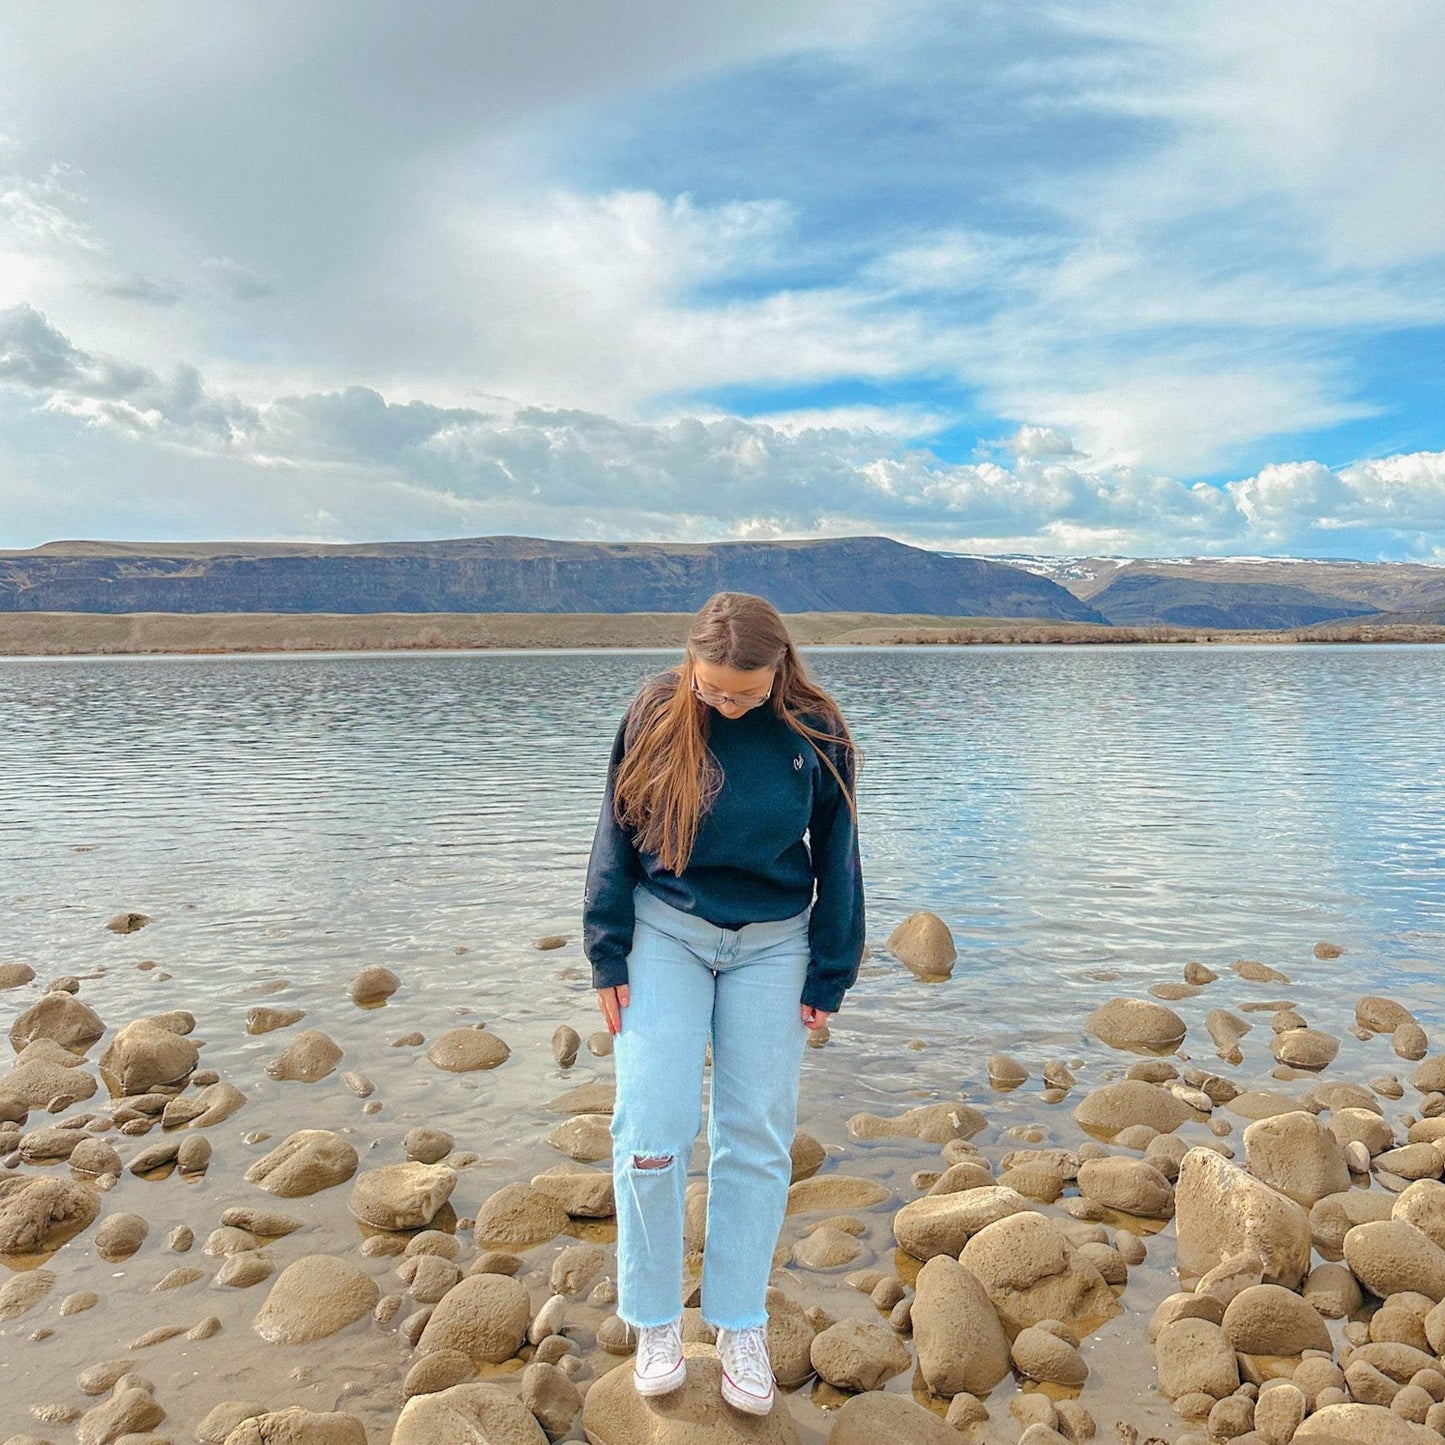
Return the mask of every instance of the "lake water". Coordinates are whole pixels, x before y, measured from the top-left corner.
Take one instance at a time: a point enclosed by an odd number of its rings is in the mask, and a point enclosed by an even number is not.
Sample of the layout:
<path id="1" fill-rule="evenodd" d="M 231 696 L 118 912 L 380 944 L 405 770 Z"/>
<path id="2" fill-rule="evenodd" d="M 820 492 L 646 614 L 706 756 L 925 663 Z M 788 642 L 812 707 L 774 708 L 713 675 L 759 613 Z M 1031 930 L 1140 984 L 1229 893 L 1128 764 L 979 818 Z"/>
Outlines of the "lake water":
<path id="1" fill-rule="evenodd" d="M 71 973 L 110 1025 L 167 1006 L 197 1013 L 205 1063 L 252 1095 L 255 1119 L 366 1130 L 336 1079 L 309 1092 L 267 1081 L 262 1066 L 286 1035 L 247 1036 L 244 1011 L 259 998 L 304 1007 L 379 1084 L 378 1149 L 395 1145 L 388 1130 L 442 1116 L 481 1155 L 470 1205 L 503 1180 L 556 1161 L 539 1138 L 554 1121 L 541 1101 L 607 1068 L 585 1054 L 571 1076 L 554 1066 L 547 1041 L 558 1021 L 596 1027 L 579 941 L 582 880 L 612 732 L 635 686 L 676 654 L 593 652 L 0 661 L 0 961 L 28 961 L 43 979 Z M 1035 1072 L 1048 1059 L 1074 1058 L 1083 1084 L 1102 1081 L 1121 1061 L 1082 1035 L 1082 1019 L 1099 1001 L 1180 977 L 1184 963 L 1259 959 L 1291 975 L 1292 987 L 1227 981 L 1178 1006 L 1200 1059 L 1215 1062 L 1198 1024 L 1209 1007 L 1287 996 L 1317 1025 L 1343 1035 L 1357 993 L 1388 992 L 1415 1008 L 1428 1031 L 1440 1024 L 1439 972 L 1445 959 L 1445 648 L 1343 647 L 848 649 L 812 651 L 809 664 L 842 705 L 864 754 L 859 795 L 872 953 L 825 1050 L 808 1058 L 801 1119 L 847 1162 L 846 1114 L 986 1091 L 985 1057 L 1005 1047 Z M 514 1059 L 483 1082 L 440 1075 L 416 1052 L 385 1048 L 392 1035 L 482 1019 L 511 1043 Z M 952 928 L 961 958 L 950 982 L 921 984 L 881 951 L 891 927 L 918 908 L 938 912 Z M 1049 1138 L 1075 1142 L 1069 1119 L 1023 1091 L 987 1103 L 1001 1154 L 1011 1126 L 1038 1123 Z M 345 1005 L 344 982 L 369 962 L 393 968 L 404 987 L 380 1017 Z M 1382 1048 L 1342 1059 L 1332 1076 L 1365 1078 L 1399 1062 Z M 926 1145 L 875 1166 L 901 1179 L 937 1157 Z M 200 1189 L 215 1209 L 247 1190 L 217 1171 Z M 45 1399 L 54 1364 L 18 1371 L 25 1400 Z M 107 934 L 104 920 L 132 908 L 155 920 L 132 936 Z M 122 1181 L 149 1204 L 188 1186 Z M 0 996 L 3 1026 L 33 998 L 33 987 Z M 208 1395 L 194 1380 L 178 1389 L 193 1416 Z M 551 932 L 569 936 L 565 949 L 538 953 L 532 941 Z M 1311 956 L 1322 938 L 1346 950 L 1333 962 Z M 1262 1075 L 1273 1061 L 1256 1045 L 1245 1064 Z M 239 1129 L 229 1162 L 247 1163 Z"/>

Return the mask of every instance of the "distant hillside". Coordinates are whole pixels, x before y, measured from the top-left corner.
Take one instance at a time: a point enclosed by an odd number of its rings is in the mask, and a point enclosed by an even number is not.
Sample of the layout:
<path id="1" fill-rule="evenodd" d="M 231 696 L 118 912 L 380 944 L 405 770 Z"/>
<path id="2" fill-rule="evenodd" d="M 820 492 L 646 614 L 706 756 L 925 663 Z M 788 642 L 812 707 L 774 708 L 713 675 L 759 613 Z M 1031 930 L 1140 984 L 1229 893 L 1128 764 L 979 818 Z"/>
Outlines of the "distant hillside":
<path id="1" fill-rule="evenodd" d="M 953 557 L 874 537 L 797 542 L 741 542 L 704 545 L 582 543 L 511 537 L 490 537 L 447 541 L 350 545 L 57 542 L 29 551 L 0 552 L 0 611 L 235 613 L 609 613 L 694 611 L 713 591 L 740 590 L 765 596 L 784 612 L 840 611 L 1100 622 L 1100 614 L 1050 579 L 990 560 Z"/>
<path id="2" fill-rule="evenodd" d="M 1118 625 L 1269 629 L 1296 628 L 1387 613 L 1393 622 L 1427 623 L 1437 618 L 1445 604 L 1445 568 L 1403 563 L 1371 563 L 1341 560 L 1232 558 L 1155 559 L 1015 557 L 1007 560 L 1058 582 Z"/>
<path id="3" fill-rule="evenodd" d="M 1330 621 L 1372 615 L 1377 609 L 1341 601 L 1303 588 L 1266 583 L 1214 582 L 1139 573 L 1119 576 L 1094 597 L 1094 604 L 1115 626 L 1158 624 L 1189 628 L 1252 629 L 1292 629 Z"/>

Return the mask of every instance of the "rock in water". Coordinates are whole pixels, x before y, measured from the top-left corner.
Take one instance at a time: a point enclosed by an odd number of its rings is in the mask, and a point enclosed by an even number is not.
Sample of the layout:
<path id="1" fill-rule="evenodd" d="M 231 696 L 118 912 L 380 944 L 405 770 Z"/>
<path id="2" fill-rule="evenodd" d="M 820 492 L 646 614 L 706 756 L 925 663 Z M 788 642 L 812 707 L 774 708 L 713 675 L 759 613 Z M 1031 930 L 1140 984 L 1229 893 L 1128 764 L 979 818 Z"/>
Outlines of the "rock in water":
<path id="1" fill-rule="evenodd" d="M 351 1213 L 362 1222 L 383 1230 L 412 1230 L 427 1226 L 450 1198 L 458 1179 L 456 1172 L 445 1165 L 410 1162 L 383 1166 L 357 1175 L 348 1204 Z"/>
<path id="2" fill-rule="evenodd" d="M 650 1401 L 638 1395 L 632 1384 L 632 1362 L 626 1361 L 598 1379 L 586 1393 L 581 1422 L 588 1439 L 600 1445 L 695 1445 L 705 1441 L 714 1445 L 798 1445 L 799 1437 L 787 1409 L 776 1406 L 768 1416 L 742 1418 L 719 1402 L 721 1367 L 713 1350 L 703 1344 L 684 1343 L 689 1372 L 684 1386 L 661 1401 Z M 423 1445 L 419 1438 L 403 1445 Z"/>
<path id="3" fill-rule="evenodd" d="M 118 1031 L 102 1055 L 100 1062 L 101 1070 L 113 1079 L 120 1092 L 127 1095 L 143 1094 L 155 1089 L 183 1085 L 198 1064 L 198 1048 L 191 1040 L 144 1018 L 126 1025 Z"/>
<path id="4" fill-rule="evenodd" d="M 352 1263 L 332 1256 L 313 1254 L 292 1262 L 277 1278 L 254 1322 L 255 1331 L 269 1343 L 292 1344 L 328 1337 L 371 1312 L 381 1295 L 377 1283 Z"/>
<path id="5" fill-rule="evenodd" d="M 499 1445 L 547 1445 L 548 1437 L 532 1413 L 509 1392 L 494 1384 L 465 1383 L 434 1393 L 417 1395 L 406 1403 L 396 1425 L 389 1445 L 439 1445 L 443 1442 L 495 1442 Z"/>
<path id="6" fill-rule="evenodd" d="M 10 1030 L 11 1043 L 17 1055 L 30 1043 L 40 1039 L 50 1039 L 73 1053 L 82 1053 L 101 1037 L 105 1029 L 104 1023 L 94 1011 L 67 992 L 48 992 L 18 1017 Z"/>
<path id="7" fill-rule="evenodd" d="M 245 1173 L 245 1179 L 277 1197 L 288 1198 L 303 1197 L 348 1180 L 355 1174 L 360 1160 L 356 1150 L 336 1133 L 325 1130 L 302 1130 L 293 1134 L 251 1166 Z"/>
<path id="8" fill-rule="evenodd" d="M 1045 1320 L 1060 1320 L 1080 1337 L 1121 1312 L 1121 1307 L 1097 1268 L 1087 1260 L 1052 1221 L 1037 1213 L 1019 1213 L 995 1222 L 972 1237 L 961 1253 L 959 1263 L 979 1279 L 1006 1329 L 1012 1333 Z"/>
<path id="9" fill-rule="evenodd" d="M 0 1255 L 22 1255 L 43 1252 L 57 1247 L 90 1225 L 99 1211 L 99 1194 L 79 1182 L 60 1178 L 23 1176 L 0 1178 Z"/>
<path id="10" fill-rule="evenodd" d="M 333 1072 L 344 1051 L 322 1030 L 308 1029 L 297 1036 L 284 1052 L 266 1066 L 267 1075 L 277 1080 L 310 1083 L 318 1082 Z"/>
<path id="11" fill-rule="evenodd" d="M 505 1062 L 510 1055 L 509 1046 L 502 1040 L 484 1029 L 458 1028 L 446 1032 L 435 1041 L 428 1050 L 427 1057 L 437 1068 L 456 1073 L 493 1069 Z"/>
<path id="12" fill-rule="evenodd" d="M 1184 1156 L 1175 1190 L 1177 1251 L 1180 1265 L 1185 1272 L 1202 1275 L 1226 1258 L 1252 1250 L 1262 1260 L 1265 1281 L 1298 1289 L 1308 1271 L 1311 1251 L 1309 1217 L 1299 1204 L 1229 1163 L 1213 1150 L 1195 1147 Z"/>
<path id="13" fill-rule="evenodd" d="M 887 940 L 885 947 L 916 975 L 932 978 L 945 978 L 950 976 L 957 957 L 956 945 L 946 923 L 934 913 L 923 911 L 911 915 L 893 929 Z"/>
<path id="14" fill-rule="evenodd" d="M 367 1445 L 366 1428 L 358 1416 L 342 1413 L 316 1413 L 294 1406 L 280 1411 L 270 1412 L 246 1419 L 225 1438 L 224 1445 L 358 1445 Z"/>
<path id="15" fill-rule="evenodd" d="M 890 1441 L 898 1445 L 958 1445 L 962 1437 L 957 1430 L 913 1400 L 902 1396 L 873 1391 L 849 1399 L 835 1412 L 826 1445 L 876 1445 Z"/>
<path id="16" fill-rule="evenodd" d="M 948 1398 L 964 1391 L 983 1398 L 1008 1374 L 1010 1366 L 1009 1344 L 995 1309 L 982 1284 L 953 1258 L 941 1254 L 928 1261 L 918 1275 L 911 1316 L 920 1372 L 933 1394 Z"/>
<path id="17" fill-rule="evenodd" d="M 400 980 L 390 970 L 378 965 L 373 965 L 365 968 L 353 979 L 349 987 L 349 995 L 353 1003 L 363 1007 L 376 1005 L 384 1002 L 396 992 L 400 985 Z"/>
<path id="18" fill-rule="evenodd" d="M 420 1353 L 456 1349 L 478 1363 L 498 1364 L 513 1357 L 523 1345 L 530 1318 L 530 1298 L 524 1285 L 504 1275 L 475 1274 L 464 1278 L 438 1302 L 416 1346 Z"/>
<path id="19" fill-rule="evenodd" d="M 1186 1027 L 1181 1017 L 1163 1004 L 1141 999 L 1115 998 L 1092 1012 L 1085 1021 L 1085 1030 L 1111 1047 L 1142 1052 L 1172 1052 L 1184 1039 Z"/>

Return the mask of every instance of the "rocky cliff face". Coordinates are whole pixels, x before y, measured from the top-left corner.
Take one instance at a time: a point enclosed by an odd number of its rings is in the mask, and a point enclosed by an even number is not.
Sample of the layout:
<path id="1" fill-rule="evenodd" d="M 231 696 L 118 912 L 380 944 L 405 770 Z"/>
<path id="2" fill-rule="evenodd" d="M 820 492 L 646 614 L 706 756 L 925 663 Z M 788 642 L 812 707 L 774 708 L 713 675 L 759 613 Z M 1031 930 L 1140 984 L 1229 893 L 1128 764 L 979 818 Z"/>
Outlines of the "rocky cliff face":
<path id="1" fill-rule="evenodd" d="M 876 537 L 799 542 L 748 542 L 701 545 L 578 543 L 501 537 L 448 541 L 327 547 L 249 544 L 154 544 L 54 543 L 31 551 L 0 553 L 0 611 L 141 612 L 581 612 L 694 611 L 713 591 L 734 590 L 763 594 L 783 612 L 836 610 L 1102 622 L 1100 614 L 1049 579 L 992 561 L 946 556 Z"/>

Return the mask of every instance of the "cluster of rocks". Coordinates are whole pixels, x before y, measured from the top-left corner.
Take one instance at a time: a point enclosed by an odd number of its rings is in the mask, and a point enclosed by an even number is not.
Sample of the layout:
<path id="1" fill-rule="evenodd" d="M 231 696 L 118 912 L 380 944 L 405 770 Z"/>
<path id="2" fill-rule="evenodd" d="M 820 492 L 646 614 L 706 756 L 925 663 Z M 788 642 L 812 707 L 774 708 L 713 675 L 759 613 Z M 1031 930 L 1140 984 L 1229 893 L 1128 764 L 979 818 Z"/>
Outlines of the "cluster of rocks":
<path id="1" fill-rule="evenodd" d="M 1410 1077 L 1325 1083 L 1344 1041 L 1312 1026 L 1289 999 L 1211 1009 L 1201 1023 L 1219 1064 L 1200 1068 L 1184 1052 L 1190 1027 L 1172 1007 L 1220 981 L 1218 972 L 1190 963 L 1182 981 L 1096 1008 L 1083 1027 L 1102 1047 L 1137 1055 L 1096 1087 L 1079 1087 L 1080 1058 L 1043 1064 L 1037 1122 L 996 1131 L 986 1109 L 961 1097 L 846 1121 L 851 1172 L 831 1169 L 824 1144 L 801 1132 L 767 1306 L 771 1358 L 782 1390 L 814 1386 L 833 1402 L 827 1445 L 922 1441 L 927 1445 L 1075 1445 L 1096 1435 L 1090 1337 L 1128 1324 L 1131 1270 L 1175 1267 L 1181 1287 L 1147 1321 L 1159 1386 L 1181 1421 L 1172 1445 L 1439 1442 L 1445 1423 L 1445 1056 L 1432 1056 L 1420 1022 L 1389 999 L 1360 999 L 1354 1032 L 1362 1042 L 1384 1034 Z M 594 1077 L 553 1101 L 546 1142 L 563 1161 L 503 1184 L 456 1213 L 475 1157 L 434 1124 L 412 1126 L 366 1162 L 341 1132 L 296 1128 L 251 1161 L 243 1180 L 271 1201 L 227 1209 L 167 1235 L 166 1248 L 185 1255 L 155 1289 L 159 1296 L 204 1278 L 234 1299 L 255 1288 L 249 1326 L 257 1340 L 282 1349 L 372 1331 L 405 1354 L 392 1445 L 455 1440 L 654 1445 L 799 1440 L 790 1410 L 748 1420 L 719 1406 L 716 1357 L 694 1285 L 683 1303 L 689 1382 L 665 1402 L 641 1400 L 630 1386 L 631 1333 L 615 1313 L 609 1081 Z M 179 1010 L 136 1018 L 111 1033 L 93 1073 L 87 1058 L 108 1033 L 71 978 L 42 991 L 10 1028 L 16 1063 L 0 1082 L 0 1254 L 43 1257 L 86 1230 L 101 1260 L 130 1260 L 151 1237 L 146 1217 L 104 1208 L 120 1177 L 197 1179 L 212 1163 L 205 1131 L 246 1104 L 240 1091 L 201 1066 L 194 1016 Z M 73 1427 L 80 1445 L 166 1445 L 166 1399 L 130 1356 L 169 1338 L 210 1339 L 222 1324 L 210 1317 L 147 1329 L 75 1381 L 90 1404 L 58 1402 L 37 1420 Z M 283 1399 L 222 1401 L 196 1430 L 202 1445 L 365 1445 L 368 1424 L 357 1411 L 310 1412 Z M 281 1086 L 337 1080 L 373 1113 L 375 1087 L 322 1028 L 299 1031 L 264 1067 Z M 504 1040 L 476 1025 L 398 1037 L 443 1077 L 496 1069 L 512 1057 Z M 922 980 L 945 980 L 957 954 L 943 920 L 916 914 L 891 935 L 887 947 Z M 0 1327 L 31 1315 L 60 1284 L 45 1261 L 0 1285 Z M 341 1243 L 273 1205 L 334 1189 L 360 1236 Z M 559 1026 L 551 1044 L 559 1068 L 611 1053 L 611 1036 Z M 1276 1087 L 1244 1088 L 1226 1074 L 1244 1065 L 1260 1016 Z M 356 1008 L 381 1008 L 400 988 L 395 974 L 368 967 L 346 991 Z M 687 1186 L 688 1279 L 696 1279 L 706 1232 L 706 1184 Z M 988 1083 L 1001 1096 L 1028 1088 L 1031 1069 L 1002 1053 L 987 1060 Z M 909 1199 L 868 1172 L 872 1151 L 916 1164 Z M 245 1015 L 256 1037 L 301 1023 L 303 1010 L 259 1005 Z M 1288 986 L 1280 970 L 1242 959 L 1230 973 L 1250 985 Z M 97 1299 L 79 1290 L 61 1300 L 59 1317 L 85 1312 Z M 24 987 L 35 975 L 10 965 L 0 987 Z M 1411 1089 L 1413 1113 L 1386 1118 Z"/>

